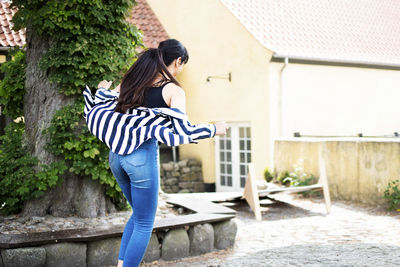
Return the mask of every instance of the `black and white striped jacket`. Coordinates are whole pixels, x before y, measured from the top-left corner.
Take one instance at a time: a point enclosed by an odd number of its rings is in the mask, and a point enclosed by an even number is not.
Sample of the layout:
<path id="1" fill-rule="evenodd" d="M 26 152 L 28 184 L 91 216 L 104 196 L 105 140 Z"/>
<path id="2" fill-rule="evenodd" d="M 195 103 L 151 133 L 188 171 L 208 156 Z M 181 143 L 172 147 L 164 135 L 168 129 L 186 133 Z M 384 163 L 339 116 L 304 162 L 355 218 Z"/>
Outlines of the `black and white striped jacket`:
<path id="1" fill-rule="evenodd" d="M 136 149 L 145 141 L 151 138 L 156 138 L 157 140 L 170 146 L 176 146 L 181 144 L 196 143 L 196 140 L 214 137 L 216 132 L 216 128 L 214 124 L 207 124 L 203 123 L 192 125 L 189 121 L 187 115 L 177 108 L 154 108 L 140 107 L 133 109 L 129 109 L 126 114 L 119 113 L 114 111 L 120 93 L 103 88 L 99 88 L 93 96 L 87 85 L 83 93 L 85 101 L 84 115 L 89 131 L 109 147 L 113 152 L 121 155 L 130 154 Z"/>

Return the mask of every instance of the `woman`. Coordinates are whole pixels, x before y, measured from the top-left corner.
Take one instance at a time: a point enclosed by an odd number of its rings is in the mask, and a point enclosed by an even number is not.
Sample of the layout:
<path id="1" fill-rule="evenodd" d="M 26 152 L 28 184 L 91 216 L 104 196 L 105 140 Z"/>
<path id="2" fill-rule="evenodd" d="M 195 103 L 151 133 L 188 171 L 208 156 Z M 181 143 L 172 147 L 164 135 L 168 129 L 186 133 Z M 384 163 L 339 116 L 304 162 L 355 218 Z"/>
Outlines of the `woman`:
<path id="1" fill-rule="evenodd" d="M 158 142 L 154 137 L 144 142 L 130 154 L 120 155 L 110 150 L 109 161 L 111 170 L 133 210 L 132 214 L 124 230 L 120 246 L 118 266 L 139 266 L 144 255 L 152 233 L 158 201 L 159 175 Z M 175 78 L 182 70 L 189 57 L 186 48 L 178 41 L 174 39 L 169 39 L 160 43 L 158 49 L 149 49 L 141 53 L 137 60 L 124 76 L 121 83 L 112 91 L 119 92 L 118 101 L 115 108 L 115 112 L 126 113 L 138 107 L 161 108 L 177 109 L 186 114 L 185 99 L 185 93 Z M 225 135 L 228 127 L 225 122 L 218 122 L 213 125 L 215 128 L 215 135 Z M 103 80 L 97 87 L 109 88 L 111 83 Z"/>

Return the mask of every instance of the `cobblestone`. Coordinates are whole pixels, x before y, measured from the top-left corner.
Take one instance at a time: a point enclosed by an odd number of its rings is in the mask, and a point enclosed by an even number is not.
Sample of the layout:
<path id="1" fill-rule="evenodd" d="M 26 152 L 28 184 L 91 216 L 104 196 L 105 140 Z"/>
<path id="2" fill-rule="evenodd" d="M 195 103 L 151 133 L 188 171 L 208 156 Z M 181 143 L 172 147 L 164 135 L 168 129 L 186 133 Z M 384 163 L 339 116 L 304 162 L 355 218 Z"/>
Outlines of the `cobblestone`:
<path id="1" fill-rule="evenodd" d="M 262 221 L 256 221 L 251 210 L 245 202 L 241 202 L 236 206 L 230 207 L 237 210 L 238 231 L 234 247 L 205 254 L 173 261 L 158 261 L 141 265 L 143 266 L 192 266 L 311 266 L 400 266 L 400 212 L 388 212 L 382 207 L 375 207 L 344 201 L 332 201 L 331 213 L 326 215 L 324 202 L 322 198 L 315 198 L 307 199 L 297 195 L 277 194 L 270 197 L 276 200 L 262 207 Z"/>

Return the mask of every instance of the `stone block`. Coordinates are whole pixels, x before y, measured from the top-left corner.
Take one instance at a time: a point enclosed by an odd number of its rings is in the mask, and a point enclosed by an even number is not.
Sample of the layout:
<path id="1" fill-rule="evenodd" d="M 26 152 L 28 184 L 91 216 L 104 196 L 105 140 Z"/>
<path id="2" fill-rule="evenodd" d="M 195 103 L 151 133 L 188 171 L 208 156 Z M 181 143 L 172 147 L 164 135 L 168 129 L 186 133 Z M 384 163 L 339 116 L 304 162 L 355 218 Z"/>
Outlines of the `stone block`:
<path id="1" fill-rule="evenodd" d="M 181 189 L 177 186 L 175 185 L 171 187 L 171 189 L 172 193 L 176 193 Z"/>
<path id="2" fill-rule="evenodd" d="M 166 185 L 173 185 L 178 184 L 178 179 L 176 178 L 169 178 L 165 180 Z"/>
<path id="3" fill-rule="evenodd" d="M 180 176 L 180 172 L 178 171 L 175 171 L 171 172 L 171 175 L 174 177 L 179 177 Z"/>
<path id="4" fill-rule="evenodd" d="M 193 181 L 197 180 L 197 175 L 194 173 L 187 173 L 183 175 L 182 178 L 183 181 Z"/>
<path id="5" fill-rule="evenodd" d="M 152 235 L 148 245 L 144 256 L 143 259 L 144 262 L 149 262 L 154 261 L 159 259 L 161 255 L 161 250 L 160 248 L 161 246 L 158 240 L 156 233 L 152 233 Z"/>
<path id="6" fill-rule="evenodd" d="M 201 162 L 195 159 L 190 159 L 187 164 L 187 166 L 191 167 L 192 166 L 201 166 Z"/>
<path id="7" fill-rule="evenodd" d="M 214 230 L 214 247 L 218 249 L 224 249 L 228 247 L 232 247 L 234 244 L 237 231 L 237 225 L 236 220 L 232 219 L 230 220 L 229 220 L 213 224 Z"/>
<path id="8" fill-rule="evenodd" d="M 167 232 L 164 239 L 162 244 L 161 251 L 162 259 L 167 260 L 173 260 L 189 256 L 190 243 L 188 235 L 185 229 L 174 229 Z"/>
<path id="9" fill-rule="evenodd" d="M 182 168 L 182 172 L 184 173 L 188 173 L 191 172 L 191 168 L 187 167 L 183 167 L 185 168 Z"/>
<path id="10" fill-rule="evenodd" d="M 85 243 L 77 243 L 79 242 L 74 243 L 64 242 L 66 243 L 52 244 L 43 246 L 46 251 L 46 267 L 79 267 L 86 266 L 86 255 L 87 247 Z"/>
<path id="11" fill-rule="evenodd" d="M 190 169 L 194 172 L 201 172 L 202 170 L 200 166 L 194 166 Z"/>
<path id="12" fill-rule="evenodd" d="M 192 227 L 191 226 L 189 230 L 190 250 L 190 255 L 197 255 L 209 252 L 213 250 L 214 246 L 214 230 L 212 225 L 207 223 L 206 224 L 196 225 Z"/>
<path id="13" fill-rule="evenodd" d="M 162 190 L 165 192 L 166 193 L 176 193 L 170 188 L 166 188 Z M 178 189 L 179 189 L 179 188 L 178 187 Z"/>
<path id="14" fill-rule="evenodd" d="M 25 247 L 27 248 L 6 249 L 2 250 L 1 253 L 0 266 L 11 267 L 40 267 L 45 266 L 46 260 L 46 250 L 41 247 Z"/>
<path id="15" fill-rule="evenodd" d="M 193 192 L 204 192 L 205 188 L 204 190 L 204 183 L 202 182 L 193 182 Z"/>
<path id="16" fill-rule="evenodd" d="M 190 190 L 186 189 L 182 189 L 177 192 L 179 193 L 190 193 Z"/>
<path id="17" fill-rule="evenodd" d="M 121 241 L 121 237 L 116 237 L 114 238 L 109 238 L 101 240 L 89 242 L 87 245 L 87 266 L 90 267 L 111 266 L 115 265 L 118 261 L 119 250 Z"/>
<path id="18" fill-rule="evenodd" d="M 183 160 L 182 160 L 178 162 L 179 167 L 181 167 L 182 168 L 187 166 L 189 160 L 187 159 Z"/>
<path id="19" fill-rule="evenodd" d="M 193 188 L 192 182 L 179 182 L 179 187 L 184 189 L 188 189 Z"/>
<path id="20" fill-rule="evenodd" d="M 169 172 L 169 171 L 173 171 L 174 170 L 174 166 L 173 162 L 169 162 L 167 163 L 163 163 L 162 166 L 163 170 Z"/>

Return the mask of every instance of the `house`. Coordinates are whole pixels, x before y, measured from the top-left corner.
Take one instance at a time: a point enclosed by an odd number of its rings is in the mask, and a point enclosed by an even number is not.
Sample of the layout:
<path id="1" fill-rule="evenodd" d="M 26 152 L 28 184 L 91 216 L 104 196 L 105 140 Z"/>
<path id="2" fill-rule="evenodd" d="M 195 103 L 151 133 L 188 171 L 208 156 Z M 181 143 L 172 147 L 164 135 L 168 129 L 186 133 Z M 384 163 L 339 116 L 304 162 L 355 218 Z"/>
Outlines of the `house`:
<path id="1" fill-rule="evenodd" d="M 215 183 L 217 191 L 231 191 L 242 190 L 246 178 L 248 162 L 254 162 L 257 179 L 263 179 L 264 168 L 273 166 L 273 145 L 276 138 L 298 135 L 331 136 L 354 136 L 361 134 L 371 136 L 392 135 L 400 129 L 400 117 L 397 111 L 397 103 L 400 98 L 400 19 L 400 2 L 392 0 L 333 1 L 261 0 L 238 1 L 234 0 L 148 0 L 147 2 L 171 37 L 179 40 L 188 48 L 190 60 L 179 77 L 185 91 L 189 118 L 196 123 L 226 120 L 231 127 L 228 136 L 201 141 L 198 145 L 189 144 L 180 147 L 180 155 L 184 158 L 197 158 L 202 161 L 204 182 Z"/>

